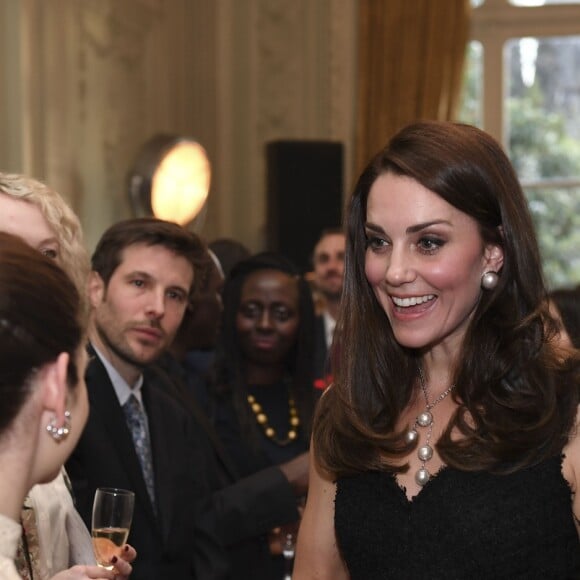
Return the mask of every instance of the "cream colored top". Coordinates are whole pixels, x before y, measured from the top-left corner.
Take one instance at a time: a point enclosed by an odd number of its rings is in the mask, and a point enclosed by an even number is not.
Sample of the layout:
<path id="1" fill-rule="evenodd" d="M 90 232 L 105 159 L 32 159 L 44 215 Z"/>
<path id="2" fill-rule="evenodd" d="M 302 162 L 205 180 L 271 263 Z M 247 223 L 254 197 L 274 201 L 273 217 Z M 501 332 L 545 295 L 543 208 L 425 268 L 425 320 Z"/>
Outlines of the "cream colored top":
<path id="1" fill-rule="evenodd" d="M 21 580 L 14 563 L 14 559 L 21 534 L 21 526 L 13 520 L 1 514 L 0 515 L 0 580 Z"/>
<path id="2" fill-rule="evenodd" d="M 38 565 L 39 569 L 40 580 L 47 580 L 59 572 L 76 564 L 95 565 L 95 560 L 90 535 L 80 516 L 74 506 L 72 498 L 62 472 L 50 483 L 34 486 L 29 494 L 30 505 L 34 510 L 37 524 L 40 558 Z"/>

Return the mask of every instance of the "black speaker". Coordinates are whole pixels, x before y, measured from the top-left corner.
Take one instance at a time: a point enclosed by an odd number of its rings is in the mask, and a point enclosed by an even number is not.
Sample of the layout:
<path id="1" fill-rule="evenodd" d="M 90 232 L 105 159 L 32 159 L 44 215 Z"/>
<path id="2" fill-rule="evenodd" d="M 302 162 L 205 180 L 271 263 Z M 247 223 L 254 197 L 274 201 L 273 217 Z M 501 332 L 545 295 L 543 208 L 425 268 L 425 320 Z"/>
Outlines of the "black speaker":
<path id="1" fill-rule="evenodd" d="M 269 250 L 278 251 L 294 261 L 304 272 L 311 269 L 310 259 L 315 244 L 323 229 L 341 226 L 342 220 L 343 196 L 343 146 L 340 142 L 297 140 L 270 141 L 266 146 L 267 168 L 267 241 Z"/>

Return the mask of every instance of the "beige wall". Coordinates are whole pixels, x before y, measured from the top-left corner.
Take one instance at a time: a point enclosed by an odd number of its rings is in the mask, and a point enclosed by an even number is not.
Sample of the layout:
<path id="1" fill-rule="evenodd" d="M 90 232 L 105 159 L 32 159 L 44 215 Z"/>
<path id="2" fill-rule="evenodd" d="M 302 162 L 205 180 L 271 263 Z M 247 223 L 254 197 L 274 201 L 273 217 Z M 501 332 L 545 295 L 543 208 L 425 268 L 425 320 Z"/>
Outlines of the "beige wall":
<path id="1" fill-rule="evenodd" d="M 207 210 L 195 226 L 208 240 L 221 236 L 236 237 L 257 251 L 264 246 L 266 208 L 264 146 L 272 139 L 326 139 L 343 141 L 350 159 L 354 116 L 355 0 L 71 0 L 0 0 L 1 37 L 0 76 L 3 85 L 0 119 L 5 137 L 0 146 L 0 170 L 20 171 L 44 180 L 61 192 L 80 215 L 91 249 L 104 228 L 119 219 L 131 216 L 126 194 L 126 174 L 140 145 L 156 132 L 174 132 L 194 136 L 206 147 L 213 165 L 213 181 Z M 352 183 L 347 171 L 345 183 Z"/>

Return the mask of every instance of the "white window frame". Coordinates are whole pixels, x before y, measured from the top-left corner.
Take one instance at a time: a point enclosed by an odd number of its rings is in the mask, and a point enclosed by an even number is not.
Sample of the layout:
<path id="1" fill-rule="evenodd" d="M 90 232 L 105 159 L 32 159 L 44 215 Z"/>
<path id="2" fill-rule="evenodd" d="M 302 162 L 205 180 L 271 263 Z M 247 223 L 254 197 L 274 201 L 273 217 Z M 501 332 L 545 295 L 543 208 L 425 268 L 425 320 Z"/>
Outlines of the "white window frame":
<path id="1" fill-rule="evenodd" d="M 526 7 L 511 5 L 508 0 L 486 0 L 472 11 L 470 40 L 479 42 L 482 46 L 482 69 L 481 122 L 482 128 L 496 138 L 508 152 L 508 125 L 506 117 L 507 86 L 509 70 L 504 72 L 504 50 L 507 42 L 518 38 L 537 37 L 580 36 L 580 3 L 573 4 L 569 3 L 543 5 Z M 524 190 L 562 188 L 571 190 L 580 187 L 580 178 L 552 178 L 548 179 L 520 180 Z"/>
<path id="2" fill-rule="evenodd" d="M 545 5 L 530 7 L 513 6 L 507 0 L 486 0 L 483 4 L 473 9 L 470 39 L 480 42 L 483 48 L 483 101 L 482 105 L 483 129 L 506 146 L 507 134 L 504 116 L 504 105 L 506 94 L 503 66 L 504 61 L 503 57 L 505 43 L 511 39 L 525 37 L 560 36 L 580 35 L 580 4 Z"/>

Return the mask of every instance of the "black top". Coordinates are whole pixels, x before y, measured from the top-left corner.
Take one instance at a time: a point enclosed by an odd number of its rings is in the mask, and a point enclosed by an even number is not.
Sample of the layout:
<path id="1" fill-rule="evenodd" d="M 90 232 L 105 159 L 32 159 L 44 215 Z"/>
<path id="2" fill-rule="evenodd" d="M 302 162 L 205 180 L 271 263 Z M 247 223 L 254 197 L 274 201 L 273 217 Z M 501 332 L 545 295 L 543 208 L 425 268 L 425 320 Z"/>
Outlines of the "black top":
<path id="1" fill-rule="evenodd" d="M 573 520 L 570 487 L 561 472 L 561 459 L 556 457 L 510 475 L 493 475 L 486 472 L 470 473 L 447 467 L 429 481 L 419 494 L 410 501 L 391 473 L 369 472 L 338 480 L 335 507 L 335 526 L 338 543 L 353 580 L 417 579 L 422 578 L 454 580 L 476 579 L 545 580 L 580 579 L 580 544 Z"/>
<path id="2" fill-rule="evenodd" d="M 219 535 L 227 549 L 231 567 L 231 580 L 272 580 L 276 578 L 275 563 L 270 554 L 266 533 L 279 525 L 295 521 L 298 517 L 294 492 L 280 469 L 274 466 L 267 466 L 263 468 L 238 470 L 238 456 L 231 456 L 211 423 L 211 400 L 205 383 L 200 376 L 192 372 L 193 364 L 182 365 L 166 354 L 161 361 L 163 365 L 164 387 L 185 406 L 203 429 L 211 443 L 212 458 L 216 469 L 211 471 L 210 476 Z M 159 374 L 157 365 L 152 369 Z M 259 464 L 266 465 L 268 461 L 264 460 Z M 238 448 L 240 435 L 237 430 Z"/>
<path id="3" fill-rule="evenodd" d="M 268 439 L 250 411 L 249 418 L 251 423 L 249 432 L 245 432 L 232 400 L 222 398 L 217 400 L 213 414 L 216 429 L 230 455 L 236 462 L 236 467 L 243 476 L 247 476 L 272 465 L 279 465 L 296 457 L 308 449 L 307 443 L 304 438 L 299 436 L 303 433 L 301 425 L 298 430 L 299 437 L 294 441 L 284 446 L 280 446 Z M 289 419 L 288 386 L 282 381 L 273 385 L 247 386 L 247 394 L 253 394 L 267 416 L 269 425 L 273 427 L 280 434 L 280 438 L 285 438 L 289 428 Z"/>
<path id="4" fill-rule="evenodd" d="M 216 429 L 229 455 L 234 461 L 237 469 L 243 477 L 259 476 L 261 470 L 283 463 L 307 451 L 307 443 L 301 437 L 285 446 L 277 445 L 267 438 L 251 413 L 251 432 L 247 433 L 244 429 L 231 399 L 222 398 L 216 401 L 214 421 Z M 268 424 L 285 436 L 289 427 L 288 384 L 284 381 L 271 385 L 251 386 L 247 388 L 247 392 L 254 395 L 268 418 Z M 272 570 L 268 578 L 272 580 L 282 579 L 284 575 L 284 561 L 282 556 L 275 556 L 271 558 Z M 263 577 L 249 574 L 243 578 L 254 580 Z M 269 500 L 264 496 L 264 503 Z M 293 523 L 289 521 L 280 523 Z M 298 519 L 298 511 L 295 518 Z"/>
<path id="5" fill-rule="evenodd" d="M 272 385 L 247 385 L 247 392 L 254 396 L 268 418 L 268 425 L 275 429 L 278 439 L 285 440 L 290 427 L 289 399 L 290 395 L 288 384 L 282 381 Z M 284 445 L 280 445 L 266 437 L 261 428 L 259 428 L 261 449 L 266 455 L 271 464 L 279 465 L 288 461 L 308 450 L 306 442 L 302 437 Z M 303 429 L 300 425 L 298 433 Z"/>

